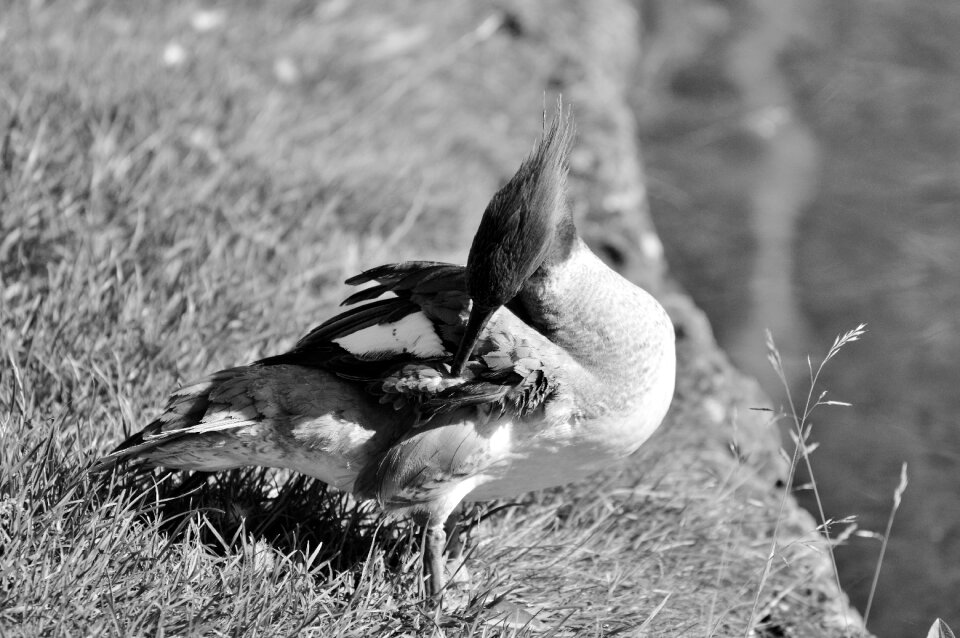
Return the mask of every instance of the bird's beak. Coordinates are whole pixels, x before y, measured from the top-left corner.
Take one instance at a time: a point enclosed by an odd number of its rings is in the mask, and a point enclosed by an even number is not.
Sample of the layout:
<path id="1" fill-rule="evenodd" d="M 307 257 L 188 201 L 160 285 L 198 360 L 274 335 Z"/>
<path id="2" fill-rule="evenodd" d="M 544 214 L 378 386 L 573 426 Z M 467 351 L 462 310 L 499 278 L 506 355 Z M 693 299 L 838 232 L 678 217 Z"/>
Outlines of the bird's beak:
<path id="1" fill-rule="evenodd" d="M 459 377 L 462 373 L 464 365 L 471 355 L 479 338 L 481 332 L 497 308 L 488 308 L 478 307 L 475 303 L 470 314 L 466 328 L 453 362 L 451 368 L 451 374 Z"/>

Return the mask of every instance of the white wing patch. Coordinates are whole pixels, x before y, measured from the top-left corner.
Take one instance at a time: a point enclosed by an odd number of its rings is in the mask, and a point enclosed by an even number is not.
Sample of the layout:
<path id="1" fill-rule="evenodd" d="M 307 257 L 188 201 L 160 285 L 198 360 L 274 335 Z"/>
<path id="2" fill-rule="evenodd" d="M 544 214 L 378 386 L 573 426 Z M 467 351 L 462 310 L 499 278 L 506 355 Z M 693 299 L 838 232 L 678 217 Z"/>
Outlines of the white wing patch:
<path id="1" fill-rule="evenodd" d="M 409 314 L 396 322 L 371 326 L 332 341 L 359 358 L 379 358 L 387 355 L 409 353 L 421 358 L 442 356 L 447 354 L 430 320 L 421 312 Z"/>

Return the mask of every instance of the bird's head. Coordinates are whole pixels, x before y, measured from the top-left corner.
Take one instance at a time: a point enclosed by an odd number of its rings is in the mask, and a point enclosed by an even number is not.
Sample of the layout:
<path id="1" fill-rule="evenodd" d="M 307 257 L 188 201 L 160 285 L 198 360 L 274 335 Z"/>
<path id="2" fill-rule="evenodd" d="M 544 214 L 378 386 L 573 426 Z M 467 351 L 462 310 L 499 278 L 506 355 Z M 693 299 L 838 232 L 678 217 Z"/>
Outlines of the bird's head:
<path id="1" fill-rule="evenodd" d="M 467 291 L 472 300 L 472 307 L 466 330 L 452 365 L 452 373 L 458 376 L 472 352 L 482 330 L 495 311 L 512 300 L 535 272 L 546 264 L 565 258 L 576 240 L 576 231 L 565 193 L 569 151 L 573 126 L 571 117 L 558 106 L 558 112 L 530 157 L 526 159 L 511 180 L 495 194 L 486 209 L 470 249 L 466 270 Z"/>

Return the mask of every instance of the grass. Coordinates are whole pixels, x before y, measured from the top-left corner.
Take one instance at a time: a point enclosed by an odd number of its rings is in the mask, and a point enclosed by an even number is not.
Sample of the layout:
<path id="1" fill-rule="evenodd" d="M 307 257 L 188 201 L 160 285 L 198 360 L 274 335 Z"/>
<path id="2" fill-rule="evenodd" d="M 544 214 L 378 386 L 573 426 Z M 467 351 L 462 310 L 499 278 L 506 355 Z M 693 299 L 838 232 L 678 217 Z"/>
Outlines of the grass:
<path id="1" fill-rule="evenodd" d="M 881 543 L 866 603 L 859 636 L 866 635 L 883 564 L 891 537 L 894 519 L 901 505 L 908 482 L 907 462 L 902 463 L 898 484 L 893 493 L 892 504 L 883 534 L 869 531 L 858 532 L 855 516 L 836 521 L 827 517 L 820 488 L 813 471 L 811 456 L 820 445 L 812 440 L 813 424 L 812 415 L 817 408 L 830 406 L 853 407 L 848 402 L 827 399 L 828 391 L 818 391 L 820 380 L 825 368 L 847 345 L 860 339 L 866 332 L 866 324 L 860 324 L 856 328 L 837 336 L 824 358 L 815 368 L 808 356 L 809 387 L 801 409 L 795 401 L 781 355 L 771 333 L 767 333 L 768 358 L 785 391 L 787 403 L 790 407 L 787 416 L 793 427 L 794 452 L 790 460 L 786 485 L 793 485 L 801 464 L 810 480 L 806 487 L 812 492 L 820 523 L 816 531 L 823 536 L 818 544 L 828 557 L 834 580 L 838 591 L 842 589 L 840 572 L 833 547 L 841 545 L 854 535 L 880 538 Z M 759 618 L 758 609 L 770 570 L 780 558 L 779 530 L 782 516 L 778 516 L 769 555 L 754 599 L 753 616 Z M 931 635 L 953 635 L 950 629 L 942 619 L 936 619 L 930 630 Z M 844 624 L 853 632 L 854 624 L 845 615 Z M 781 508 L 781 513 L 787 503 L 787 492 L 784 492 Z M 833 529 L 839 525 L 846 525 L 838 534 Z"/>
<path id="2" fill-rule="evenodd" d="M 866 324 L 860 324 L 855 328 L 837 337 L 826 355 L 815 370 L 808 356 L 809 387 L 802 409 L 798 411 L 790 386 L 782 357 L 774 342 L 773 336 L 768 330 L 766 342 L 769 360 L 773 369 L 782 383 L 790 411 L 789 418 L 794 428 L 792 434 L 794 449 L 785 483 L 792 486 L 801 460 L 810 478 L 810 486 L 817 504 L 817 512 L 823 533 L 829 539 L 832 526 L 835 522 L 828 519 L 824 511 L 820 491 L 812 471 L 810 456 L 816 448 L 816 444 L 811 440 L 812 428 L 812 414 L 818 407 L 833 406 L 851 407 L 848 403 L 826 399 L 827 392 L 823 391 L 815 398 L 820 378 L 826 365 L 848 344 L 859 340 L 866 332 Z M 832 544 L 828 542 L 825 547 L 836 579 L 837 589 L 841 589 L 838 570 Z M 779 528 L 774 530 L 774 541 L 767 567 L 769 567 L 777 552 L 777 539 Z M 756 611 L 767 575 L 765 569 L 754 605 Z M 785 499 L 781 504 L 781 511 L 785 503 Z M 778 516 L 778 524 L 782 517 Z"/>
<path id="3" fill-rule="evenodd" d="M 803 538 L 810 520 L 791 508 L 778 523 L 770 424 L 746 412 L 761 400 L 739 381 L 679 297 L 672 304 L 684 329 L 677 403 L 662 433 L 632 462 L 576 486 L 528 496 L 478 523 L 468 564 L 475 577 L 465 599 L 436 618 L 423 612 L 417 536 L 404 524 L 386 524 L 372 508 L 303 478 L 261 469 L 204 475 L 164 474 L 92 479 L 84 471 L 91 461 L 155 415 L 168 391 L 188 379 L 283 349 L 330 312 L 344 292 L 340 281 L 365 266 L 410 256 L 444 259 L 465 251 L 474 220 L 497 184 L 521 159 L 537 133 L 539 110 L 559 46 L 588 46 L 575 38 L 581 18 L 575 11 L 495 14 L 521 23 L 492 34 L 486 6 L 430 13 L 430 23 L 348 2 L 307 10 L 301 3 L 223 6 L 225 26 L 206 32 L 190 26 L 199 5 L 92 2 L 81 4 L 18 4 L 3 8 L 5 56 L 0 57 L 2 204 L 0 239 L 0 634 L 13 636 L 134 635 L 530 635 L 533 628 L 502 628 L 490 603 L 503 596 L 538 612 L 539 636 L 736 635 L 756 626 L 752 595 L 765 569 L 762 628 L 809 627 L 809 635 L 836 635 L 824 612 L 841 594 L 822 591 L 817 558 L 794 542 L 770 565 L 765 549 L 777 524 L 785 538 Z M 184 48 L 183 60 L 168 66 L 163 54 L 173 43 Z M 735 456 L 728 448 L 733 425 L 743 438 Z"/>
<path id="4" fill-rule="evenodd" d="M 907 465 L 905 461 L 901 467 L 900 480 L 893 494 L 893 502 L 882 539 L 880 551 L 870 588 L 868 599 L 864 614 L 865 624 L 869 620 L 872 609 L 881 570 L 891 534 L 893 524 L 896 514 L 900 507 L 903 494 L 908 484 Z"/>
<path id="5" fill-rule="evenodd" d="M 841 591 L 840 574 L 834 552 L 834 546 L 850 536 L 856 528 L 852 518 L 837 521 L 827 517 L 823 505 L 820 488 L 813 472 L 810 457 L 819 445 L 811 439 L 813 428 L 812 414 L 817 408 L 830 406 L 851 407 L 849 403 L 826 398 L 829 392 L 819 390 L 820 380 L 825 368 L 845 346 L 860 339 L 866 332 L 866 324 L 860 324 L 855 328 L 837 337 L 824 357 L 815 368 L 811 359 L 807 358 L 809 385 L 800 410 L 793 394 L 782 356 L 776 345 L 772 334 L 768 330 L 766 342 L 769 361 L 785 392 L 786 402 L 789 407 L 786 416 L 793 428 L 791 434 L 794 446 L 785 483 L 793 487 L 801 464 L 809 478 L 808 489 L 812 492 L 820 524 L 816 530 L 823 536 L 819 544 L 827 556 L 837 590 Z M 770 569 L 778 558 L 780 548 L 778 540 L 782 515 L 777 520 L 769 555 L 754 601 L 753 613 L 756 618 L 763 591 Z M 906 485 L 905 464 L 900 487 L 895 494 L 895 505 L 890 517 L 874 577 L 873 591 L 875 590 L 885 549 L 892 525 L 893 517 L 899 505 L 901 494 Z M 862 635 L 864 636 L 872 605 L 868 604 L 864 616 Z M 832 534 L 834 526 L 845 523 L 848 527 L 839 534 Z M 782 513 L 788 501 L 785 491 L 780 507 Z M 844 624 L 849 627 L 851 623 L 850 618 L 844 616 Z"/>

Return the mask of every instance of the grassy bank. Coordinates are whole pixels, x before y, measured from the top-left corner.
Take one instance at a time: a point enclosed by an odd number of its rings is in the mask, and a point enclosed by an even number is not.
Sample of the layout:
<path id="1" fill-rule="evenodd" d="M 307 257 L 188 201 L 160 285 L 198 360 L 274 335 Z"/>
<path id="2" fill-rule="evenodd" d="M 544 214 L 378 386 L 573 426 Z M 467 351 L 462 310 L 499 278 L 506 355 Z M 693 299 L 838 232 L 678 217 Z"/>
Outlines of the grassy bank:
<path id="1" fill-rule="evenodd" d="M 382 525 L 375 512 L 303 479 L 259 471 L 203 476 L 136 477 L 99 485 L 83 473 L 88 463 L 153 416 L 172 387 L 210 371 L 279 351 L 324 317 L 345 293 L 341 280 L 362 268 L 409 257 L 448 259 L 462 256 L 486 200 L 524 157 L 540 128 L 539 113 L 547 88 L 562 88 L 581 113 L 580 173 L 595 173 L 620 152 L 597 141 L 632 138 L 602 124 L 610 84 L 596 81 L 597 50 L 621 42 L 616 2 L 596 9 L 426 5 L 386 14 L 365 3 L 334 2 L 315 7 L 295 3 L 202 10 L 193 4 L 27 4 L 6 7 L 0 75 L 3 189 L 0 250 L 2 346 L 0 369 L 0 627 L 5 635 L 409 635 L 440 630 L 449 635 L 522 635 L 538 628 L 556 635 L 742 635 L 754 627 L 835 634 L 843 597 L 829 588 L 803 539 L 815 540 L 810 519 L 788 515 L 768 578 L 764 579 L 781 499 L 774 487 L 776 443 L 767 419 L 748 412 L 763 399 L 731 371 L 696 312 L 678 295 L 666 297 L 683 332 L 677 404 L 663 432 L 641 456 L 586 483 L 525 498 L 479 523 L 469 563 L 474 579 L 466 596 L 437 618 L 422 613 L 416 538 L 405 525 Z M 498 625 L 495 600 L 502 595 L 538 614 L 532 627 L 511 630 Z M 577 213 L 602 211 L 575 174 Z M 740 432 L 739 457 L 729 450 Z"/>

